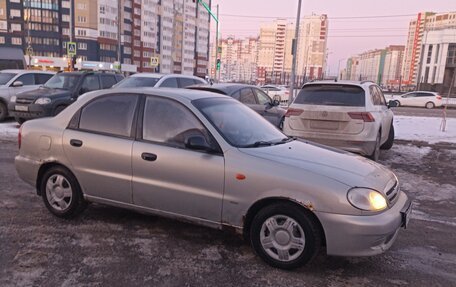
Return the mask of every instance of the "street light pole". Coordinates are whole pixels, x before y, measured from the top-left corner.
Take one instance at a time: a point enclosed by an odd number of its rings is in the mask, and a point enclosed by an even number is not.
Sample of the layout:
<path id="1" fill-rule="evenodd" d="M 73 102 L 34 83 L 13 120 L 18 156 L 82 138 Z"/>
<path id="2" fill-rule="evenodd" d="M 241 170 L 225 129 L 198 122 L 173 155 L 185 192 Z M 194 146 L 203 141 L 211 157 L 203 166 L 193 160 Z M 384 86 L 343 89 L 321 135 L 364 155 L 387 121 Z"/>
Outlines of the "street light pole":
<path id="1" fill-rule="evenodd" d="M 293 94 L 294 90 L 295 75 L 297 56 L 297 49 L 299 37 L 299 28 L 300 22 L 301 6 L 302 0 L 299 0 L 298 3 L 297 18 L 296 22 L 295 35 L 294 40 L 292 44 L 292 52 L 293 54 L 292 65 L 289 94 L 288 105 L 290 105 L 293 100 L 294 96 Z"/>

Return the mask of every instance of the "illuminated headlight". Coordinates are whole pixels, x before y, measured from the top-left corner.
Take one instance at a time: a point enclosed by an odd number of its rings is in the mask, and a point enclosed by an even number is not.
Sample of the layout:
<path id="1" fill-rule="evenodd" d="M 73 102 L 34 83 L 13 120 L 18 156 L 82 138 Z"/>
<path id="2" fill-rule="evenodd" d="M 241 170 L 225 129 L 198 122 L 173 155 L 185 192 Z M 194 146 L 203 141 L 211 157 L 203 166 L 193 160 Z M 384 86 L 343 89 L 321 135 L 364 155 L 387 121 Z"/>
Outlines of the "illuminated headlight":
<path id="1" fill-rule="evenodd" d="M 12 103 L 16 102 L 16 98 L 18 98 L 16 96 L 12 96 L 10 99 L 10 103 L 11 101 Z"/>
<path id="2" fill-rule="evenodd" d="M 44 105 L 51 103 L 51 99 L 49 98 L 38 98 L 35 102 L 35 104 Z"/>
<path id="3" fill-rule="evenodd" d="M 355 207 L 362 210 L 371 211 L 381 211 L 387 207 L 387 202 L 385 198 L 382 194 L 375 190 L 366 188 L 354 188 L 349 191 L 347 197 L 349 202 Z"/>

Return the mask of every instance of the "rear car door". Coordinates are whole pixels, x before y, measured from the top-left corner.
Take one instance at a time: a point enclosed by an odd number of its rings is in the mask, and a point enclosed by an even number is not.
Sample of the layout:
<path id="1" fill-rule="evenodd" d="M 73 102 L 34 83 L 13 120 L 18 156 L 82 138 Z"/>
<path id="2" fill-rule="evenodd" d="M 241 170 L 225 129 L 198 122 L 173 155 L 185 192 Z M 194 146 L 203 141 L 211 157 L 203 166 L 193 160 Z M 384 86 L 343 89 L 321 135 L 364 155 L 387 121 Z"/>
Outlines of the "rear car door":
<path id="1" fill-rule="evenodd" d="M 248 88 L 244 88 L 239 91 L 239 101 L 244 104 L 248 106 L 255 111 L 263 116 L 264 115 L 265 107 L 259 104 L 255 94 L 251 88 L 247 87 Z"/>
<path id="2" fill-rule="evenodd" d="M 401 97 L 400 101 L 401 103 L 401 105 L 408 106 L 416 106 L 420 105 L 417 102 L 417 93 L 415 92 L 411 92 L 413 93 L 409 93 Z"/>
<path id="3" fill-rule="evenodd" d="M 224 155 L 186 149 L 185 141 L 190 136 L 197 135 L 205 137 L 207 142 L 214 146 L 218 145 L 203 125 L 193 113 L 179 102 L 170 99 L 148 96 L 145 101 L 144 115 L 139 118 L 142 123 L 142 133 L 139 140 L 134 143 L 132 160 L 133 172 L 133 204 L 153 209 L 207 221 L 219 223 L 221 219 L 222 201 L 224 182 Z"/>
<path id="4" fill-rule="evenodd" d="M 80 109 L 73 117 L 68 128 L 64 131 L 63 140 L 64 152 L 71 164 L 72 170 L 78 179 L 86 195 L 118 202 L 132 203 L 131 188 L 132 173 L 131 164 L 131 154 L 135 130 L 133 126 L 139 96 L 130 94 L 109 94 L 102 97 L 97 98 Z"/>

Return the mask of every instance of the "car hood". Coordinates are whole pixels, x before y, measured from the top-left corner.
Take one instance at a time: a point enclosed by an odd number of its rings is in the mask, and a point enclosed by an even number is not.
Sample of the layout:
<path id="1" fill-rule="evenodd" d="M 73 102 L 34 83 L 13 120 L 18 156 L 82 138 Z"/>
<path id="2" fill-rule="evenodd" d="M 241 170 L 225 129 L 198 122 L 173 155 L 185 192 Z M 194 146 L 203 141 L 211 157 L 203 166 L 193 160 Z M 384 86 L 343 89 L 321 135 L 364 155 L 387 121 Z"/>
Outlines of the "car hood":
<path id="1" fill-rule="evenodd" d="M 352 187 L 363 187 L 372 188 L 384 193 L 385 188 L 391 180 L 396 180 L 395 174 L 382 165 L 360 156 L 314 143 L 296 140 L 289 143 L 267 147 L 253 148 L 243 148 L 239 150 L 246 154 L 256 157 L 276 162 L 293 168 L 297 168 L 335 180 Z"/>
<path id="2" fill-rule="evenodd" d="M 54 97 L 67 96 L 72 93 L 70 92 L 72 91 L 57 89 L 53 89 L 40 87 L 40 88 L 29 91 L 24 92 L 17 95 L 18 98 L 32 99 L 36 99 L 42 97 Z"/>

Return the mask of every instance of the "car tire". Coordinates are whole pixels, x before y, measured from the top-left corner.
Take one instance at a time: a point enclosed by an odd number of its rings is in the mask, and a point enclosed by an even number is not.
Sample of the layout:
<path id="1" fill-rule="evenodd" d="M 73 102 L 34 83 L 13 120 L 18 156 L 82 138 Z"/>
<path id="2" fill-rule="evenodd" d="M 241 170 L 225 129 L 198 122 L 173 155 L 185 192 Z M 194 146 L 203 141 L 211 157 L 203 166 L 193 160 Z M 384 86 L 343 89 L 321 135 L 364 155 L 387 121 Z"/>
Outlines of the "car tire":
<path id="1" fill-rule="evenodd" d="M 66 106 L 60 105 L 61 106 L 57 106 L 54 111 L 53 116 L 55 116 L 59 114 L 61 112 L 66 108 Z"/>
<path id="2" fill-rule="evenodd" d="M 6 106 L 3 102 L 0 101 L 0 122 L 4 121 L 7 118 L 8 114 L 8 110 Z"/>
<path id="3" fill-rule="evenodd" d="M 255 251 L 265 262 L 274 267 L 288 270 L 302 266 L 310 262 L 318 253 L 321 246 L 322 236 L 322 232 L 317 222 L 301 208 L 291 203 L 279 203 L 271 205 L 265 207 L 258 212 L 253 219 L 250 230 L 250 243 Z"/>
<path id="4" fill-rule="evenodd" d="M 381 139 L 381 131 L 379 131 L 377 135 L 376 140 L 374 151 L 367 157 L 370 159 L 374 161 L 378 161 L 380 153 Z"/>
<path id="5" fill-rule="evenodd" d="M 394 141 L 395 134 L 394 127 L 395 126 L 391 125 L 390 130 L 389 132 L 387 141 L 380 147 L 380 149 L 385 150 L 390 150 L 392 148 Z"/>
<path id="6" fill-rule="evenodd" d="M 15 121 L 21 125 L 26 121 L 26 119 L 18 117 L 15 117 Z"/>
<path id="7" fill-rule="evenodd" d="M 430 109 L 431 109 L 435 108 L 435 104 L 432 102 L 428 102 L 425 104 L 425 108 Z"/>
<path id="8" fill-rule="evenodd" d="M 400 107 L 401 105 L 400 101 L 396 100 L 394 102 L 396 103 L 396 107 Z"/>
<path id="9" fill-rule="evenodd" d="M 40 187 L 40 193 L 47 209 L 56 216 L 62 218 L 72 218 L 81 213 L 87 205 L 86 201 L 84 199 L 80 186 L 75 177 L 69 170 L 61 166 L 55 166 L 47 170 L 43 175 Z"/>

